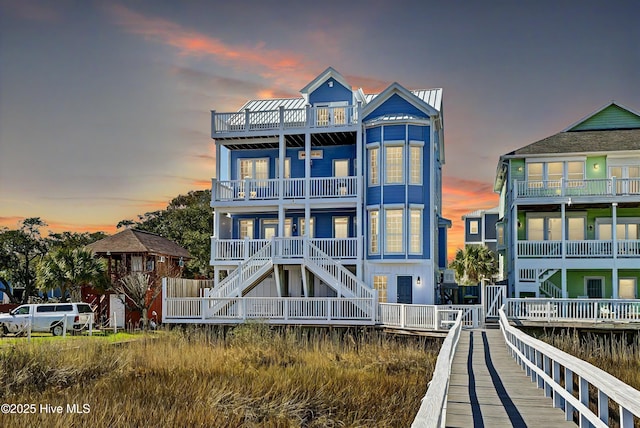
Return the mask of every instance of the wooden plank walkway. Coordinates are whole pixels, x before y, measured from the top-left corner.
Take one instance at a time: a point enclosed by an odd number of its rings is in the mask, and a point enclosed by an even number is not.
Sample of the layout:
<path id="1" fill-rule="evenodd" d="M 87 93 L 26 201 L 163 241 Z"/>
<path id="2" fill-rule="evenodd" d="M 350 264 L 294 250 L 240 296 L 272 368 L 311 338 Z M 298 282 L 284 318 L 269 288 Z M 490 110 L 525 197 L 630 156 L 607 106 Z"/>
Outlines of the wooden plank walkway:
<path id="1" fill-rule="evenodd" d="M 508 353 L 501 331 L 497 329 L 486 330 L 464 330 L 461 335 L 452 366 L 446 413 L 446 427 L 545 427 L 575 426 L 574 422 L 566 421 L 562 410 L 552 407 L 552 399 L 544 397 L 544 390 L 537 387 Z"/>

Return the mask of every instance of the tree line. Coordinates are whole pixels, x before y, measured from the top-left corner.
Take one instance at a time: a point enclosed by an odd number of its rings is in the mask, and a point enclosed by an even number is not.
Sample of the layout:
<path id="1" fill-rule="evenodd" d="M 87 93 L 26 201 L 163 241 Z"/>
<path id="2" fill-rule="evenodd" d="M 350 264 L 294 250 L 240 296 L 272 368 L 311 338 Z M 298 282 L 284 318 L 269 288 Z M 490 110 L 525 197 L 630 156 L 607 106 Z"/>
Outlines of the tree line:
<path id="1" fill-rule="evenodd" d="M 63 299 L 79 300 L 81 286 L 88 285 L 100 290 L 121 288 L 123 284 L 110 284 L 104 261 L 94 257 L 87 245 L 109 236 L 103 232 L 75 232 L 49 233 L 45 237 L 41 231 L 48 226 L 40 217 L 25 218 L 16 229 L 0 228 L 0 291 L 6 293 L 12 303 L 27 303 L 30 297 L 39 297 L 41 293 L 57 289 L 61 291 Z M 118 223 L 117 228 L 131 227 L 157 234 L 175 242 L 189 251 L 193 259 L 186 263 L 183 275 L 187 277 L 211 277 L 212 271 L 209 262 L 212 211 L 210 205 L 211 194 L 208 189 L 180 195 L 171 200 L 165 209 L 139 215 L 136 220 L 124 220 Z"/>

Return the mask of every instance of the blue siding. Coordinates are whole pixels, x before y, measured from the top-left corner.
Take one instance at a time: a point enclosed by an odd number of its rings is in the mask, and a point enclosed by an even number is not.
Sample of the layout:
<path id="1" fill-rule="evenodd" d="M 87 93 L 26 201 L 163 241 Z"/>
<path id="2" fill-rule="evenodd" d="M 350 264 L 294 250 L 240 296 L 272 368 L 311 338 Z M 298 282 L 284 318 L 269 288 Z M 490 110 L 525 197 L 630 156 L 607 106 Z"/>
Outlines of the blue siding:
<path id="1" fill-rule="evenodd" d="M 386 100 L 372 112 L 363 119 L 366 120 L 373 119 L 388 114 L 392 114 L 405 113 L 425 118 L 429 118 L 428 114 L 420 110 L 397 94 L 394 94 Z"/>
<path id="2" fill-rule="evenodd" d="M 408 188 L 408 202 L 411 204 L 425 204 L 425 205 L 429 203 L 428 195 L 425 191 L 425 186 L 409 185 Z"/>
<path id="3" fill-rule="evenodd" d="M 380 142 L 381 140 L 381 128 L 382 127 L 378 126 L 376 127 L 370 128 L 366 130 L 366 139 L 365 144 L 370 143 Z"/>
<path id="4" fill-rule="evenodd" d="M 383 134 L 385 141 L 396 140 L 406 140 L 406 125 L 391 125 L 389 126 L 384 126 Z"/>
<path id="5" fill-rule="evenodd" d="M 497 223 L 499 216 L 498 214 L 485 214 L 485 239 L 497 239 L 496 223 Z"/>
<path id="6" fill-rule="evenodd" d="M 343 146 L 328 146 L 313 148 L 315 150 L 323 150 L 323 159 L 312 159 L 311 174 L 312 177 L 334 177 L 333 166 L 333 159 L 349 159 L 349 171 L 350 175 L 354 175 L 355 145 L 345 145 Z M 302 165 L 302 171 L 301 176 L 304 176 L 304 160 L 299 161 Z M 298 158 L 297 153 L 294 157 Z"/>
<path id="7" fill-rule="evenodd" d="M 422 259 L 430 259 L 432 256 L 430 251 L 431 249 L 431 238 L 432 227 L 431 218 L 432 214 L 427 205 L 426 204 L 423 213 L 423 225 L 422 229 L 423 233 L 423 252 Z"/>
<path id="8" fill-rule="evenodd" d="M 384 199 L 383 204 L 392 204 L 405 203 L 406 199 L 405 198 L 405 185 L 384 185 Z"/>
<path id="9" fill-rule="evenodd" d="M 446 227 L 439 227 L 438 230 L 438 266 L 441 268 L 446 268 L 448 264 L 447 259 L 447 246 L 446 248 L 447 240 L 447 231 Z"/>
<path id="10" fill-rule="evenodd" d="M 483 225 L 482 219 L 477 217 L 472 218 L 465 218 L 465 242 L 481 242 L 482 238 L 481 233 Z M 478 222 L 478 230 L 477 234 L 471 234 L 471 223 L 476 221 Z"/>
<path id="11" fill-rule="evenodd" d="M 329 211 L 311 211 L 311 217 L 314 218 L 315 237 L 320 238 L 329 238 L 333 237 L 333 217 L 349 217 L 349 237 L 355 237 L 355 220 L 356 214 L 354 210 L 344 209 Z M 268 219 L 277 220 L 277 212 L 263 214 L 252 214 L 234 215 L 232 218 L 232 239 L 241 239 L 245 237 L 239 237 L 239 221 L 246 219 L 254 219 L 254 234 L 253 239 L 261 239 L 261 220 Z M 304 219 L 304 211 L 298 211 L 296 212 L 286 212 L 286 219 L 292 218 L 292 224 L 299 225 L 300 218 Z M 291 235 L 295 236 L 299 236 L 299 230 Z"/>
<path id="12" fill-rule="evenodd" d="M 379 205 L 381 202 L 381 187 L 379 186 L 373 186 L 371 187 L 367 187 L 367 204 L 368 206 L 375 205 Z"/>
<path id="13" fill-rule="evenodd" d="M 353 97 L 351 89 L 346 87 L 339 83 L 334 78 L 329 78 L 321 85 L 309 95 L 309 101 L 311 105 L 333 102 L 346 102 L 351 106 L 353 99 Z M 329 82 L 333 82 L 333 87 L 329 87 Z"/>
<path id="14" fill-rule="evenodd" d="M 409 125 L 409 139 L 412 140 L 424 141 L 425 143 L 429 141 L 430 137 L 430 126 L 425 126 Z"/>

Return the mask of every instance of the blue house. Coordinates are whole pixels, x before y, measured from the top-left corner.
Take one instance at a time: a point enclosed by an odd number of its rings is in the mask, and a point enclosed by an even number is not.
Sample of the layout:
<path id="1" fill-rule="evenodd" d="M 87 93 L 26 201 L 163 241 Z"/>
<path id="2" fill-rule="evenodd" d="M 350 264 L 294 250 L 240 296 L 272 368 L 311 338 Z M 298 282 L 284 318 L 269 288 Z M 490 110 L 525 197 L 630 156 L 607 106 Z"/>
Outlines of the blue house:
<path id="1" fill-rule="evenodd" d="M 354 90 L 340 73 L 329 67 L 302 89 L 297 98 L 259 99 L 247 101 L 237 112 L 212 112 L 212 137 L 215 141 L 217 178 L 212 181 L 212 206 L 215 210 L 214 229 L 211 245 L 211 263 L 216 272 L 214 286 L 204 293 L 209 297 L 335 297 L 376 299 L 381 302 L 433 304 L 441 274 L 446 266 L 446 238 L 451 222 L 441 217 L 442 203 L 441 180 L 444 155 L 442 89 L 411 91 L 395 82 L 379 94 L 366 94 L 360 89 Z"/>

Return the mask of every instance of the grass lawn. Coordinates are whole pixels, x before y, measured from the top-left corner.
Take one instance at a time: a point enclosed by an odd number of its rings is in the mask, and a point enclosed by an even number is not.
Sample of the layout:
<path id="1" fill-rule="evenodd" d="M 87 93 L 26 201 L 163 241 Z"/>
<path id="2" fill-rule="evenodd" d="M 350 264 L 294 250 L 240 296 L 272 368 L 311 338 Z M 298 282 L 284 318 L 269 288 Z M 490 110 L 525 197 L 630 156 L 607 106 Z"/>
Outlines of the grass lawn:
<path id="1" fill-rule="evenodd" d="M 244 325 L 231 330 L 189 328 L 145 336 L 124 346 L 112 346 L 107 339 L 81 337 L 70 338 L 74 346 L 58 339 L 16 343 L 0 347 L 0 390 L 4 403 L 34 403 L 37 411 L 33 414 L 0 414 L 4 426 L 124 426 L 290 427 L 407 427 L 413 421 L 432 374 L 441 341 L 422 338 L 396 337 L 369 330 L 327 330 L 298 328 L 272 329 L 265 325 Z M 46 413 L 46 404 L 62 407 L 62 414 Z M 89 411 L 82 414 L 69 413 L 69 410 Z"/>

